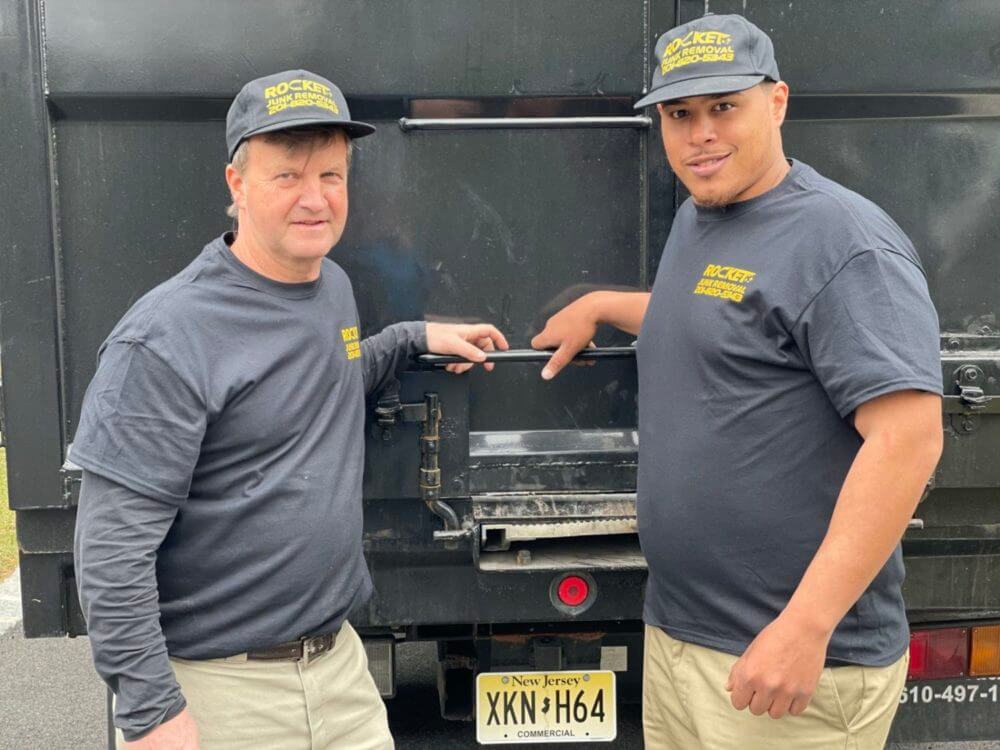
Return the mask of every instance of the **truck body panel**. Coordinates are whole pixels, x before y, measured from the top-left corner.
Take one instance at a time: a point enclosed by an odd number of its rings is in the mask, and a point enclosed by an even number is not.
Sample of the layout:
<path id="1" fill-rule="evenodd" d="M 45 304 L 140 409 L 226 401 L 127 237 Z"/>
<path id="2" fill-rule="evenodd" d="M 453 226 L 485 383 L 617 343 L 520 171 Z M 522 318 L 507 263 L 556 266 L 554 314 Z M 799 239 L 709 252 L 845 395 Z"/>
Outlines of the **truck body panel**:
<path id="1" fill-rule="evenodd" d="M 9 160 L 0 178 L 8 209 L 0 217 L 7 248 L 0 256 L 0 329 L 11 507 L 17 512 L 26 635 L 31 637 L 85 634 L 75 591 L 71 549 L 79 471 L 65 462 L 99 345 L 122 314 L 145 292 L 186 265 L 208 241 L 228 229 L 223 118 L 241 84 L 259 75 L 301 66 L 329 77 L 345 91 L 354 118 L 375 123 L 378 132 L 357 145 L 351 177 L 352 210 L 344 238 L 331 254 L 352 278 L 365 334 L 408 318 L 483 320 L 497 324 L 522 349 L 558 307 L 591 288 L 649 289 L 676 208 L 687 196 L 666 167 L 655 114 L 631 110 L 650 78 L 653 44 L 661 32 L 707 12 L 741 12 L 771 34 L 792 96 L 784 135 L 786 152 L 879 203 L 907 232 L 920 252 L 941 323 L 945 453 L 905 542 L 907 610 L 913 626 L 1000 622 L 1000 321 L 1000 213 L 994 209 L 1000 186 L 999 6 L 994 2 L 774 0 L 580 3 L 516 0 L 500 3 L 311 0 L 255 6 L 251 14 L 239 0 L 129 4 L 98 0 L 4 0 L 0 3 L 6 120 L 0 143 Z M 418 488 L 421 423 L 378 418 L 374 398 L 366 431 L 365 547 L 377 594 L 353 620 L 364 633 L 441 641 L 443 673 L 502 665 L 536 669 L 543 663 L 532 637 L 556 638 L 564 655 L 593 661 L 593 652 L 571 646 L 581 633 L 602 632 L 605 645 L 630 644 L 628 681 L 636 687 L 644 567 L 634 531 L 636 384 L 634 362 L 626 357 L 568 370 L 554 385 L 541 382 L 535 364 L 505 364 L 492 373 L 455 378 L 428 367 L 404 374 L 397 403 L 420 405 L 431 391 L 441 399 L 440 495 L 460 521 L 449 537 Z M 903 741 L 1000 738 L 987 701 L 926 700 L 920 691 L 904 701 L 892 736 Z M 552 578 L 567 569 L 592 575 L 599 593 L 584 613 L 566 613 L 551 601 Z M 490 118 L 490 127 L 420 125 L 454 118 Z M 628 346 L 631 336 L 602 330 L 599 346 Z M 445 711 L 467 718 L 467 707 L 453 696 Z M 528 638 L 505 651 L 497 638 Z M 512 118 L 540 118 L 523 127 Z"/>

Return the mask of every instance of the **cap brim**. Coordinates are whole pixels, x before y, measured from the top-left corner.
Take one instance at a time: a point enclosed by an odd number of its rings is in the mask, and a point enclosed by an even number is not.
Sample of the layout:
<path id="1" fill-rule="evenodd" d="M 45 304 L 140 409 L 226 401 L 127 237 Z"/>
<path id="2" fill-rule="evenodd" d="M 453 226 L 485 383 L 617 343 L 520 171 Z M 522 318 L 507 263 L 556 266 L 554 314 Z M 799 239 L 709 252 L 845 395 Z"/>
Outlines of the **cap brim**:
<path id="1" fill-rule="evenodd" d="M 709 76 L 681 81 L 657 88 L 635 103 L 634 108 L 640 109 L 653 104 L 690 97 L 727 93 L 745 90 L 765 80 L 766 75 L 740 75 L 738 76 Z"/>
<path id="2" fill-rule="evenodd" d="M 288 120 L 263 126 L 247 133 L 241 138 L 241 142 L 251 137 L 265 133 L 283 130 L 288 130 L 311 125 L 324 125 L 341 128 L 353 139 L 364 137 L 373 134 L 376 130 L 375 126 L 359 121 L 344 121 L 321 117 L 309 117 L 295 120 Z"/>

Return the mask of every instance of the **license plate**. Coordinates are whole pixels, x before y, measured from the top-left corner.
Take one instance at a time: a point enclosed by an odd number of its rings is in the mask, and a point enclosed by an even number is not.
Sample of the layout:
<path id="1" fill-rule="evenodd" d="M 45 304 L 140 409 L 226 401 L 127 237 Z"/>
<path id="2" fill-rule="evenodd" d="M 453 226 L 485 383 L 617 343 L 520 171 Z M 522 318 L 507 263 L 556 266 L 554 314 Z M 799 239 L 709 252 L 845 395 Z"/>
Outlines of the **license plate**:
<path id="1" fill-rule="evenodd" d="M 615 674 L 610 671 L 561 671 L 555 672 L 483 673 L 477 676 L 477 709 L 476 713 L 477 741 L 482 744 L 613 741 L 617 733 Z"/>

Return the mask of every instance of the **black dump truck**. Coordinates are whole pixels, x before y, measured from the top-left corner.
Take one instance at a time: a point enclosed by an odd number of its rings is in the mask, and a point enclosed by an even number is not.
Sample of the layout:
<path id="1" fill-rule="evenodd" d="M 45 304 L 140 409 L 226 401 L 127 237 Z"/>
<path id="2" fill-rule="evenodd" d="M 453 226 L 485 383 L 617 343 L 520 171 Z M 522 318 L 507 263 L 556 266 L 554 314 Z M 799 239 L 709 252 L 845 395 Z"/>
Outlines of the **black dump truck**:
<path id="1" fill-rule="evenodd" d="M 214 1 L 0 0 L 2 114 L 0 308 L 10 502 L 17 515 L 24 630 L 29 638 L 83 635 L 71 550 L 80 472 L 66 459 L 98 347 L 120 316 L 142 294 L 186 265 L 205 242 L 225 230 L 224 117 L 232 97 L 250 78 L 300 66 L 330 77 L 345 90 L 353 116 L 379 126 L 354 154 L 349 227 L 333 255 L 353 279 L 365 333 L 409 318 L 486 320 L 506 331 L 514 350 L 491 374 L 450 375 L 426 357 L 370 403 L 366 441 L 364 547 L 378 593 L 352 620 L 367 642 L 372 671 L 384 696 L 394 694 L 394 649 L 405 640 L 437 641 L 441 711 L 449 718 L 472 720 L 487 684 L 479 674 L 574 670 L 615 675 L 598 686 L 606 710 L 637 692 L 641 667 L 641 608 L 645 569 L 635 530 L 636 377 L 630 337 L 603 330 L 593 366 L 570 368 L 554 383 L 543 382 L 528 343 L 552 311 L 582 292 L 598 288 L 649 289 L 682 191 L 666 166 L 655 115 L 631 108 L 650 78 L 653 42 L 666 29 L 709 12 L 744 14 L 772 36 L 792 97 L 784 133 L 786 152 L 879 203 L 908 232 L 922 256 L 941 323 L 944 455 L 904 539 L 912 663 L 892 737 L 896 742 L 1000 739 L 1000 118 L 1000 4 L 993 0 L 693 0 L 541 1 L 397 0 Z"/>

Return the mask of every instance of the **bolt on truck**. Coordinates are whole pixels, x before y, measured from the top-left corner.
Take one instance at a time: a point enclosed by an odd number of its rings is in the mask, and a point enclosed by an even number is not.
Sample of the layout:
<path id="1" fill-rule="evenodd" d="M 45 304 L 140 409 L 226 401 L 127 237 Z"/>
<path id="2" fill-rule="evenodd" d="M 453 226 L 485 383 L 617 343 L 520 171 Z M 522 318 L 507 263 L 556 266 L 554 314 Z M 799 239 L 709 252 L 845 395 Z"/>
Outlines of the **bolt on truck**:
<path id="1" fill-rule="evenodd" d="M 205 241 L 226 229 L 222 150 L 225 111 L 243 82 L 263 73 L 302 66 L 332 77 L 345 89 L 353 115 L 379 127 L 356 153 L 350 222 L 335 255 L 353 280 L 366 333 L 398 320 L 470 316 L 498 323 L 514 345 L 491 375 L 451 376 L 426 357 L 368 405 L 364 542 L 377 594 L 354 618 L 382 694 L 393 696 L 395 647 L 412 639 L 438 642 L 440 709 L 449 718 L 477 721 L 479 739 L 595 739 L 614 736 L 619 702 L 637 694 L 641 661 L 641 605 L 645 572 L 635 527 L 636 381 L 630 338 L 604 330 L 591 367 L 572 368 L 553 385 L 538 378 L 540 355 L 526 349 L 548 314 L 582 292 L 597 288 L 649 289 L 682 189 L 667 169 L 654 118 L 631 107 L 650 78 L 652 45 L 659 33 L 708 12 L 742 12 L 773 37 L 792 93 L 785 150 L 882 205 L 915 241 L 941 321 L 944 456 L 903 540 L 912 665 L 891 739 L 900 742 L 1000 739 L 1000 211 L 1000 6 L 992 0 L 852 0 L 691 0 L 598 2 L 325 0 L 246 6 L 237 0 L 118 3 L 107 0 L 0 0 L 4 110 L 0 274 L 4 421 L 11 505 L 17 518 L 25 635 L 32 638 L 84 635 L 70 552 L 80 473 L 66 458 L 98 346 L 133 300 L 184 266 Z"/>

